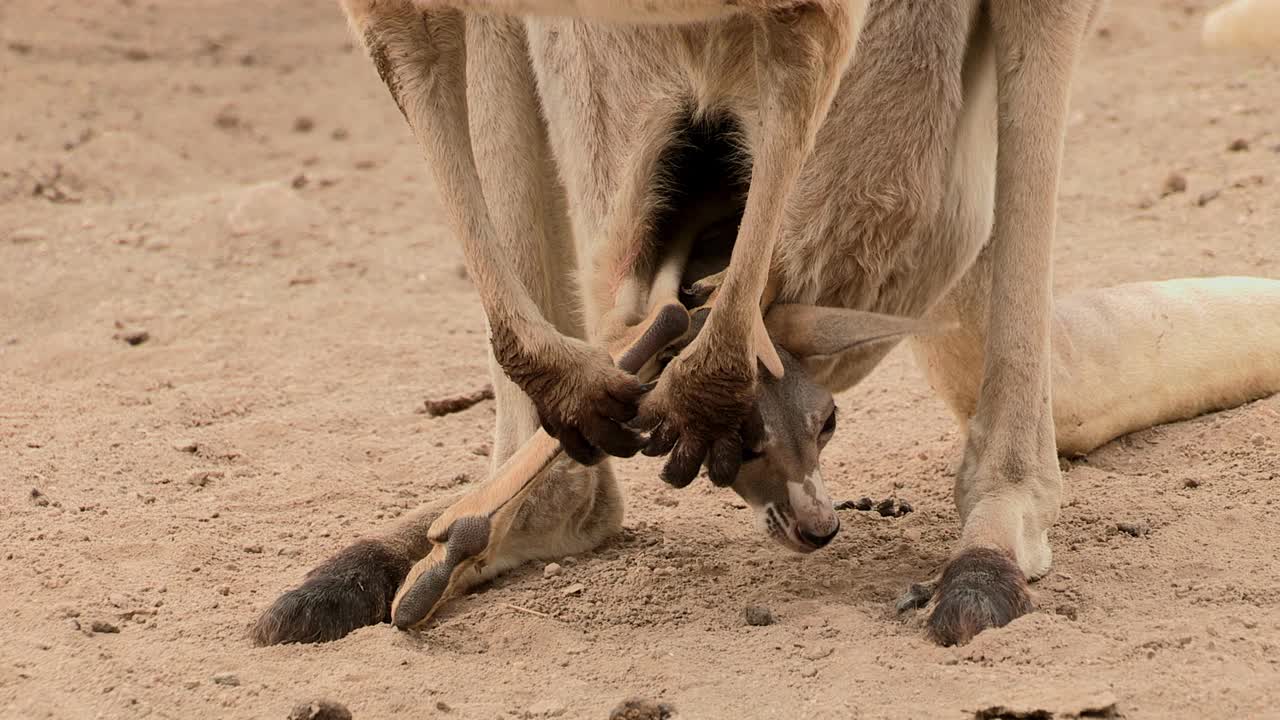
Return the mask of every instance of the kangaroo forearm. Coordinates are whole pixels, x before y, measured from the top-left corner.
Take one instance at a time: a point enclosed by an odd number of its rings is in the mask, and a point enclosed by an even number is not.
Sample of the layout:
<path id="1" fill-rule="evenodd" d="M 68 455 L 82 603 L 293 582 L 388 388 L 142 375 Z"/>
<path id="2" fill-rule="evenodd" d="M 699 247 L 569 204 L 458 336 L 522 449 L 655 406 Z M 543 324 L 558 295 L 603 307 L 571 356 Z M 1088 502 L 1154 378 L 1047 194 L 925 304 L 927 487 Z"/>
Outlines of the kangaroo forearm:
<path id="1" fill-rule="evenodd" d="M 492 331 L 506 338 L 509 346 L 526 344 L 554 331 L 541 317 L 534 302 L 504 254 L 484 194 L 471 139 L 466 94 L 466 30 L 463 15 L 449 11 L 421 14 L 406 2 L 384 5 L 375 12 L 362 0 L 347 0 L 347 8 L 354 30 L 361 37 L 381 77 L 417 139 L 431 169 L 449 226 L 462 243 L 468 271 L 478 290 Z M 511 357 L 498 356 L 506 368 Z"/>

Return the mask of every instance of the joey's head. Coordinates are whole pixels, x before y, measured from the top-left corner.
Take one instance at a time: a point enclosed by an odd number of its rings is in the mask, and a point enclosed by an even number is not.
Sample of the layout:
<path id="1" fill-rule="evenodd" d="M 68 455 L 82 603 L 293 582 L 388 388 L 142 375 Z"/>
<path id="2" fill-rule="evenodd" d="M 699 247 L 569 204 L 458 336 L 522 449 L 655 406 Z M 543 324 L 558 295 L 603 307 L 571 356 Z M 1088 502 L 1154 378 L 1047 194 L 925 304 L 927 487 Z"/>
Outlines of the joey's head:
<path id="1" fill-rule="evenodd" d="M 840 524 L 821 474 L 820 455 L 836 430 L 836 407 L 831 393 L 813 381 L 799 360 L 784 349 L 778 348 L 785 372 L 779 379 L 762 372 L 758 388 L 757 407 L 761 421 L 759 429 L 746 439 L 742 465 L 732 487 L 754 511 L 757 527 L 790 550 L 807 553 L 825 546 L 838 532 Z"/>
<path id="2" fill-rule="evenodd" d="M 748 434 L 742 466 L 732 487 L 755 512 L 757 526 L 786 548 L 805 554 L 829 544 L 841 527 L 822 477 L 820 455 L 836 431 L 836 407 L 831 393 L 812 379 L 803 362 L 806 357 L 836 355 L 861 347 L 902 338 L 924 328 L 920 321 L 872 313 L 801 305 L 774 305 L 766 318 L 766 326 L 784 367 L 783 377 L 773 377 L 762 368 L 756 404 L 763 427 Z"/>

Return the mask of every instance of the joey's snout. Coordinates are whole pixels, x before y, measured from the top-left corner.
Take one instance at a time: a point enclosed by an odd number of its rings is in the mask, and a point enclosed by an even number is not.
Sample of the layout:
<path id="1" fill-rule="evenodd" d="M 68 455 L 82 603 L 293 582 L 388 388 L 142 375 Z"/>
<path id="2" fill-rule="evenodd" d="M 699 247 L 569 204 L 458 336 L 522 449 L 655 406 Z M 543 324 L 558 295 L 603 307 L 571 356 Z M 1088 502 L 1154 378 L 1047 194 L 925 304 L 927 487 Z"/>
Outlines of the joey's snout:
<path id="1" fill-rule="evenodd" d="M 830 498 L 823 485 L 820 474 L 815 470 L 801 480 L 791 479 L 776 484 L 786 485 L 784 492 L 776 492 L 767 498 L 742 493 L 755 510 L 757 525 L 770 537 L 794 552 L 807 553 L 820 549 L 830 543 L 839 532 L 840 522 Z"/>
<path id="2" fill-rule="evenodd" d="M 838 533 L 840 524 L 820 471 L 820 454 L 835 432 L 836 409 L 830 392 L 810 380 L 801 366 L 784 350 L 780 350 L 787 371 L 782 378 L 765 378 L 761 384 L 758 405 L 763 422 L 763 431 L 744 452 L 743 463 L 732 487 L 755 511 L 757 526 L 774 540 L 793 551 L 809 553 L 828 545 Z"/>
<path id="3" fill-rule="evenodd" d="M 833 503 L 826 491 L 819 471 L 816 469 L 799 482 L 791 481 L 787 485 L 789 499 L 796 519 L 797 531 L 806 542 L 810 542 L 816 549 L 825 546 L 838 532 L 840 525 Z"/>
<path id="4" fill-rule="evenodd" d="M 799 529 L 799 534 L 804 541 L 816 549 L 820 549 L 830 542 L 838 534 L 839 528 L 838 520 L 834 527 L 828 534 L 819 536 L 811 534 L 803 529 Z"/>

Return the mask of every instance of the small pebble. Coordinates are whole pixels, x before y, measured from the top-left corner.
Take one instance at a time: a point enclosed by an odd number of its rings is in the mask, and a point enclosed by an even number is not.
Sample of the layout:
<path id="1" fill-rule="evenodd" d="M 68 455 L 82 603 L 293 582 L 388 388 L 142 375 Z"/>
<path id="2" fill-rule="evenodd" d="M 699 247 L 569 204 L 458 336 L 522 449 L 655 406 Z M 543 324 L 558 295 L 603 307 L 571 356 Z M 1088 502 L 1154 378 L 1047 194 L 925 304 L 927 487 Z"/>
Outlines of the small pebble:
<path id="1" fill-rule="evenodd" d="M 129 330 L 123 330 L 115 335 L 114 337 L 126 343 L 131 346 L 136 346 L 141 344 L 150 339 L 149 331 L 142 329 L 131 329 Z"/>
<path id="2" fill-rule="evenodd" d="M 198 470 L 189 474 L 186 481 L 193 486 L 201 487 L 205 487 L 213 480 L 222 478 L 225 474 L 220 471 Z"/>
<path id="3" fill-rule="evenodd" d="M 243 547 L 244 552 L 252 554 L 260 554 L 264 552 L 264 547 L 260 544 L 250 544 Z"/>
<path id="4" fill-rule="evenodd" d="M 226 585 L 221 585 L 216 588 L 216 592 L 220 595 L 224 596 L 228 596 L 230 592 L 230 587 Z"/>
<path id="5" fill-rule="evenodd" d="M 195 453 L 198 449 L 198 444 L 193 440 L 180 440 L 173 443 L 173 448 L 181 452 Z"/>
<path id="6" fill-rule="evenodd" d="M 29 495 L 32 503 L 38 507 L 45 507 L 49 506 L 50 502 L 46 496 L 37 488 L 32 488 Z"/>
<path id="7" fill-rule="evenodd" d="M 226 686 L 240 686 L 240 681 L 238 676 L 230 672 L 220 672 L 213 675 L 211 679 L 216 684 Z"/>
<path id="8" fill-rule="evenodd" d="M 1211 190 L 1200 194 L 1197 199 L 1196 203 L 1198 207 L 1203 207 L 1219 197 L 1221 191 L 1217 190 Z"/>
<path id="9" fill-rule="evenodd" d="M 112 634 L 116 634 L 120 632 L 120 630 L 118 626 L 107 621 L 99 620 L 95 620 L 91 622 L 90 628 L 93 633 Z"/>
<path id="10" fill-rule="evenodd" d="M 303 703 L 295 706 L 288 716 L 288 720 L 352 720 L 352 713 L 342 704 L 328 700 L 317 700 L 307 703 Z"/>
<path id="11" fill-rule="evenodd" d="M 1183 174 L 1176 172 L 1172 172 L 1164 181 L 1162 188 L 1161 196 L 1165 197 L 1173 194 L 1182 193 L 1187 190 L 1187 180 Z"/>
<path id="12" fill-rule="evenodd" d="M 1241 152 L 1246 151 L 1250 148 L 1250 144 L 1248 140 L 1243 138 L 1238 138 L 1229 143 L 1228 150 L 1232 152 Z"/>
<path id="13" fill-rule="evenodd" d="M 574 583 L 562 589 L 561 592 L 564 596 L 578 595 L 585 591 L 585 586 L 580 583 Z"/>
<path id="14" fill-rule="evenodd" d="M 312 118 L 305 116 L 300 116 L 295 119 L 293 127 L 294 132 L 305 133 L 312 131 L 316 125 Z"/>
<path id="15" fill-rule="evenodd" d="M 768 626 L 775 623 L 775 617 L 770 609 L 764 606 L 758 605 L 749 605 L 744 610 L 744 619 L 747 625 L 752 626 Z"/>
<path id="16" fill-rule="evenodd" d="M 557 563 L 553 562 L 547 564 L 544 568 L 543 575 L 544 573 L 544 578 L 551 578 L 560 575 L 562 572 L 562 566 Z"/>
<path id="17" fill-rule="evenodd" d="M 1261 433 L 1256 433 L 1250 437 L 1251 442 L 1254 446 L 1261 447 L 1265 445 L 1268 439 Z"/>
<path id="18" fill-rule="evenodd" d="M 1194 478 L 1186 478 L 1183 483 L 1185 488 L 1191 489 L 1198 488 L 1201 484 L 1201 480 Z"/>

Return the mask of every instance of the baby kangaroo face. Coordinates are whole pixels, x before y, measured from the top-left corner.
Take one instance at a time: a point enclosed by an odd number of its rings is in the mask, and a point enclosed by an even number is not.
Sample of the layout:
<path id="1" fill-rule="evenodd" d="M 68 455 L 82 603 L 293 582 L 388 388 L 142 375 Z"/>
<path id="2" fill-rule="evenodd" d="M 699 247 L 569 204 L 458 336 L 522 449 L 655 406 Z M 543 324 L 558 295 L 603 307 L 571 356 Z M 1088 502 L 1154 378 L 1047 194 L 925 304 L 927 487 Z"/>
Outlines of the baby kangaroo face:
<path id="1" fill-rule="evenodd" d="M 935 329 L 920 320 L 857 311 L 801 305 L 776 305 L 770 311 L 765 323 L 785 370 L 781 378 L 760 372 L 757 404 L 764 430 L 744 451 L 743 464 L 732 487 L 755 511 L 757 525 L 769 536 L 791 550 L 807 554 L 828 544 L 838 532 L 840 523 L 824 483 L 819 458 L 837 428 L 836 408 L 832 394 L 813 380 L 802 362 L 805 357 L 841 354 L 868 345 L 897 341 L 910 334 Z"/>
<path id="2" fill-rule="evenodd" d="M 763 424 L 763 432 L 750 447 L 744 449 L 743 464 L 732 487 L 755 512 L 756 525 L 770 537 L 792 551 L 807 553 L 823 547 L 837 535 L 840 525 L 821 473 L 820 454 L 834 434 L 836 427 L 836 407 L 831 393 L 811 380 L 801 364 L 788 352 L 782 349 L 779 353 L 785 369 L 784 377 L 776 379 L 762 372 L 757 403 Z"/>
<path id="3" fill-rule="evenodd" d="M 755 512 L 757 526 L 771 538 L 795 552 L 808 553 L 825 546 L 838 534 L 840 523 L 821 473 L 820 454 L 836 432 L 836 408 L 832 394 L 812 379 L 803 362 L 807 357 L 837 355 L 868 345 L 897 341 L 908 335 L 936 329 L 920 320 L 859 311 L 794 304 L 773 305 L 764 323 L 784 370 L 780 378 L 762 369 L 758 372 L 757 405 L 762 427 L 743 449 L 743 462 L 731 486 Z M 659 366 L 681 351 L 699 332 L 713 309 L 701 308 L 693 313 L 686 336 L 668 348 L 659 359 Z"/>

